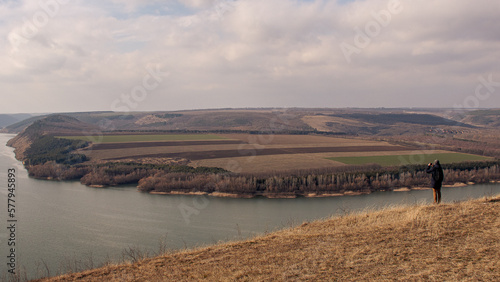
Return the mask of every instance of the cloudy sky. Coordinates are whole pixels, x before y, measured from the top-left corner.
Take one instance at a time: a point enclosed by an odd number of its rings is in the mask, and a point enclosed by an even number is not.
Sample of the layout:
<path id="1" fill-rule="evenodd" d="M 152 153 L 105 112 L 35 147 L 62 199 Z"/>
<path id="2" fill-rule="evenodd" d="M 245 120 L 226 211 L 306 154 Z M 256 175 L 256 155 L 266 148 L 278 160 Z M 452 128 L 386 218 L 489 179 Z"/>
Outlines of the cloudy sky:
<path id="1" fill-rule="evenodd" d="M 26 1 L 0 0 L 0 90 L 1 96 L 0 113 L 86 111 L 108 110 L 123 111 L 168 110 L 238 107 L 500 107 L 500 2 L 496 0 L 337 0 L 127 0 L 36 0 Z"/>

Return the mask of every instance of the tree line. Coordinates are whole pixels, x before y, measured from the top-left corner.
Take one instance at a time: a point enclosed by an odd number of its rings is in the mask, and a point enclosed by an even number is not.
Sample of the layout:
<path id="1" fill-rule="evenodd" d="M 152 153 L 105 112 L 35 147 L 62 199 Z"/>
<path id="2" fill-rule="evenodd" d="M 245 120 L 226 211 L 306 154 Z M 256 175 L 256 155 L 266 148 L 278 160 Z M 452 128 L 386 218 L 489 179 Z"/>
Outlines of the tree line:
<path id="1" fill-rule="evenodd" d="M 154 175 L 139 180 L 138 190 L 146 192 L 204 192 L 211 193 L 215 192 L 257 196 L 262 195 L 279 195 L 302 196 L 310 194 L 322 194 L 343 193 L 349 191 L 367 193 L 377 191 L 382 191 L 405 187 L 429 187 L 430 177 L 425 171 L 426 166 L 414 165 L 384 170 L 373 168 L 371 170 L 359 171 L 331 172 L 324 171 L 320 173 L 305 170 L 297 174 L 291 174 L 285 173 L 273 175 L 263 175 L 247 174 L 243 175 L 229 174 L 196 174 L 190 173 L 186 174 L 170 173 L 161 171 Z M 500 180 L 500 162 L 483 162 L 481 163 L 468 163 L 445 166 L 445 184 L 454 184 L 458 182 L 466 183 L 470 182 L 481 183 L 486 183 L 492 180 Z"/>
<path id="2" fill-rule="evenodd" d="M 207 167 L 192 167 L 184 165 L 166 165 L 152 164 L 132 163 L 110 162 L 99 164 L 81 164 L 71 165 L 55 162 L 57 161 L 49 161 L 42 164 L 33 165 L 27 167 L 30 176 L 36 178 L 43 179 L 66 180 L 79 180 L 82 184 L 87 185 L 112 186 L 126 184 L 136 184 L 142 179 L 149 176 L 154 175 L 160 172 L 168 173 L 191 174 L 199 175 L 200 174 L 212 174 L 227 173 L 227 171 L 221 168 Z"/>

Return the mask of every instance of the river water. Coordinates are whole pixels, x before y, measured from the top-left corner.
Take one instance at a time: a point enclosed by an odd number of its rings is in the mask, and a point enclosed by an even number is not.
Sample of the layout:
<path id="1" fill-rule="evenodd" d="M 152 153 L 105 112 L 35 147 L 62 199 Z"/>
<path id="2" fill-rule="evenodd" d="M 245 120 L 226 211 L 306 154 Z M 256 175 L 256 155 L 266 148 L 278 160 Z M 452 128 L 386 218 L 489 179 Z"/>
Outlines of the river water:
<path id="1" fill-rule="evenodd" d="M 132 258 L 125 250 L 131 249 L 157 253 L 161 246 L 174 250 L 245 238 L 288 227 L 307 221 L 365 209 L 375 209 L 392 205 L 430 203 L 432 199 L 432 190 L 401 192 L 381 192 L 368 195 L 325 198 L 271 199 L 262 198 L 248 199 L 217 198 L 204 196 L 154 195 L 139 192 L 132 186 L 105 188 L 89 188 L 77 182 L 61 182 L 30 179 L 21 163 L 14 158 L 13 149 L 2 145 L 15 135 L 0 134 L 0 279 L 7 277 L 11 252 L 8 239 L 14 235 L 16 271 L 24 273 L 30 279 L 97 265 L 106 261 L 118 261 Z M 500 194 L 500 184 L 448 188 L 443 188 L 443 201 L 447 202 Z M 15 205 L 15 230 L 9 230 L 8 196 L 7 181 L 9 168 L 16 169 L 16 176 Z"/>

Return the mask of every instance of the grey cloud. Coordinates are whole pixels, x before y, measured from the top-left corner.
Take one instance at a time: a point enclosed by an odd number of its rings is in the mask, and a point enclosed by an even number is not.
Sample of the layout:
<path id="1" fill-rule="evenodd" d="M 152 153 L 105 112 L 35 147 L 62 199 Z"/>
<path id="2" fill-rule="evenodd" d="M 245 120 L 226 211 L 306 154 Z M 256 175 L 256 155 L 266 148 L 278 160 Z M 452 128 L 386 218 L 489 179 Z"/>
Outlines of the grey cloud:
<path id="1" fill-rule="evenodd" d="M 357 30 L 363 31 L 368 23 L 374 20 L 373 14 L 387 8 L 389 0 L 357 1 L 340 5 L 336 1 L 248 0 L 231 1 L 231 7 L 221 11 L 218 1 L 185 0 L 184 4 L 192 8 L 189 13 L 171 13 L 164 15 L 139 14 L 125 18 L 114 17 L 107 4 L 79 2 L 66 5 L 34 39 L 14 52 L 8 41 L 0 40 L 0 56 L 5 63 L 0 71 L 0 88 L 14 92 L 12 85 L 24 79 L 28 84 L 19 86 L 19 95 L 28 100 L 31 90 L 47 97 L 61 97 L 63 91 L 74 96 L 68 101 L 78 101 L 78 105 L 61 100 L 46 104 L 54 110 L 108 110 L 112 101 L 142 81 L 147 64 L 159 64 L 163 70 L 172 74 L 137 108 L 141 110 L 169 110 L 185 108 L 267 106 L 437 106 L 451 106 L 473 92 L 479 76 L 492 74 L 496 80 L 500 80 L 496 59 L 500 54 L 500 20 L 496 1 L 441 0 L 400 1 L 404 9 L 390 20 L 368 44 L 352 55 L 350 64 L 339 45 L 344 42 L 354 45 Z M 29 8 L 0 5 L 0 13 L 11 12 L 8 22 L 0 22 L 0 31 L 5 34 L 17 29 L 21 23 L 13 19 L 32 13 L 37 8 L 31 4 Z M 164 8 L 165 3 L 157 1 L 117 1 L 113 3 L 138 14 L 144 4 Z M 494 98 L 486 105 L 500 107 Z M 48 87 L 34 87 L 42 80 Z M 58 84 L 65 84 L 65 89 L 57 90 Z M 0 107 L 0 112 L 12 110 Z"/>

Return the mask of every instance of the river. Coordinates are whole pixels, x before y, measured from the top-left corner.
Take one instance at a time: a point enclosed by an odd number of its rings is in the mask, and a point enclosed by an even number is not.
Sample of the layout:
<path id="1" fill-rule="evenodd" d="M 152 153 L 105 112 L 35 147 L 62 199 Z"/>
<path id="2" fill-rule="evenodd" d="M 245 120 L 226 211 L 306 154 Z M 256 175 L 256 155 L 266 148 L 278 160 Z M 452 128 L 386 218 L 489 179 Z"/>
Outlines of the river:
<path id="1" fill-rule="evenodd" d="M 131 258 L 125 250 L 131 249 L 158 253 L 160 246 L 175 250 L 211 244 L 223 241 L 241 239 L 292 226 L 307 221 L 365 209 L 375 209 L 391 205 L 430 203 L 432 199 L 432 190 L 420 190 L 404 192 L 381 192 L 368 195 L 320 198 L 274 199 L 261 198 L 247 199 L 219 198 L 205 196 L 153 195 L 138 192 L 134 186 L 103 188 L 89 188 L 77 182 L 62 182 L 30 179 L 21 163 L 14 158 L 13 149 L 2 145 L 15 135 L 0 134 L 0 240 L 0 280 L 8 275 L 8 257 L 12 255 L 9 238 L 15 237 L 15 271 L 24 273 L 30 279 L 97 265 L 106 261 L 118 261 Z M 447 202 L 500 194 L 500 184 L 448 188 L 443 188 L 443 202 Z M 7 186 L 9 168 L 14 168 L 16 181 L 15 200 L 15 230 L 9 230 L 11 223 L 7 207 L 9 194 Z"/>

